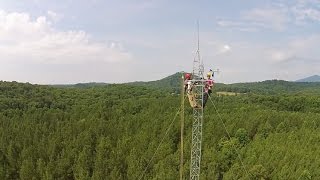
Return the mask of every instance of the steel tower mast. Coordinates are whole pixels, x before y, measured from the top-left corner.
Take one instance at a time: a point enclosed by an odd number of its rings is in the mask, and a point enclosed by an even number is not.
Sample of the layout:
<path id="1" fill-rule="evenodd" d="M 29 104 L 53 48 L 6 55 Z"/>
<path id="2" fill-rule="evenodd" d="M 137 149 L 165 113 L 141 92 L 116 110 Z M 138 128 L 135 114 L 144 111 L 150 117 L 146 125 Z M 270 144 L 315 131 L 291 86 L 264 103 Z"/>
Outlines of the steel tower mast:
<path id="1" fill-rule="evenodd" d="M 200 178 L 200 174 L 201 152 L 202 137 L 203 117 L 203 106 L 204 88 L 205 82 L 203 78 L 204 68 L 203 62 L 202 62 L 200 54 L 200 50 L 199 29 L 199 22 L 197 22 L 197 30 L 198 32 L 197 37 L 198 35 L 197 48 L 196 55 L 193 62 L 193 70 L 192 79 L 194 83 L 193 90 L 192 90 L 195 95 L 196 103 L 197 101 L 198 106 L 193 108 L 193 112 L 192 135 L 192 141 L 191 154 L 190 175 L 190 179 L 193 180 L 197 180 Z"/>

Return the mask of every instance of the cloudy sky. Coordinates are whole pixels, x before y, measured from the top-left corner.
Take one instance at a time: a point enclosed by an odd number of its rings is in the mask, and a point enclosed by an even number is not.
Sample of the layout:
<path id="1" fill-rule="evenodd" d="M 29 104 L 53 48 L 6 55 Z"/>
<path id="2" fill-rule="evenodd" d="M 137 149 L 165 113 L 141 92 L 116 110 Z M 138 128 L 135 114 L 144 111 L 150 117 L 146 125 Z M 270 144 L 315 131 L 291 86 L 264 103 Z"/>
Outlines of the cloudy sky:
<path id="1" fill-rule="evenodd" d="M 180 71 L 190 71 L 196 47 L 196 20 L 200 20 L 200 50 L 206 69 L 213 68 L 219 68 L 220 72 L 215 81 L 228 83 L 237 82 L 262 81 L 268 79 L 276 79 L 293 80 L 320 73 L 320 0 L 276 0 L 272 1 L 260 0 L 241 1 L 237 0 L 204 0 L 198 1 L 178 0 L 46 0 L 0 0 L 0 80 L 26 82 L 42 84 L 53 84 L 87 82 L 119 82 L 156 80 Z"/>

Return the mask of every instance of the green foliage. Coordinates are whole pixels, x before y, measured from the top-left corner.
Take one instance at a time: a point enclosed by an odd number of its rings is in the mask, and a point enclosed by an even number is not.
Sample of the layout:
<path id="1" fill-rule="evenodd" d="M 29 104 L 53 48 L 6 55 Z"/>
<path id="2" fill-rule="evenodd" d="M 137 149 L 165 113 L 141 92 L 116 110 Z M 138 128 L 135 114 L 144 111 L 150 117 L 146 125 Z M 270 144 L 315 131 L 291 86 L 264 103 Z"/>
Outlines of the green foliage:
<path id="1" fill-rule="evenodd" d="M 304 170 L 299 178 L 299 180 L 311 180 L 312 178 L 311 174 L 308 170 Z"/>
<path id="2" fill-rule="evenodd" d="M 217 84 L 215 91 L 225 91 L 232 92 L 245 93 L 266 94 L 278 94 L 297 93 L 301 93 L 316 94 L 320 94 L 320 83 L 318 82 L 291 82 L 280 80 L 269 80 L 260 82 L 244 83 L 239 83 L 227 85 L 228 84 Z"/>
<path id="3" fill-rule="evenodd" d="M 178 179 L 179 173 L 180 131 L 178 119 L 174 124 L 155 155 L 154 154 L 171 121 L 179 108 L 180 96 L 158 88 L 155 83 L 147 86 L 131 85 L 111 85 L 102 86 L 82 85 L 78 87 L 62 88 L 17 83 L 0 82 L 0 179 L 139 179 L 143 174 L 143 179 Z M 320 97 L 315 88 L 316 84 L 295 84 L 279 81 L 268 81 L 255 84 L 256 88 L 251 89 L 251 85 L 217 85 L 216 89 L 230 87 L 237 91 L 245 91 L 250 93 L 234 96 L 212 97 L 217 106 L 222 120 L 225 124 L 230 136 L 226 132 L 219 117 L 211 104 L 207 104 L 205 111 L 201 179 L 319 179 L 320 153 L 319 141 L 320 135 L 319 127 Z M 185 144 L 185 162 L 184 171 L 186 179 L 188 179 L 190 156 L 192 109 L 186 105 Z M 176 82 L 173 77 L 166 80 L 167 84 L 160 85 L 167 86 Z M 263 88 L 267 89 L 260 92 Z"/>
<path id="4" fill-rule="evenodd" d="M 241 128 L 237 130 L 236 135 L 235 135 L 239 142 L 241 146 L 245 146 L 248 142 L 249 143 L 250 140 L 247 132 L 244 128 Z"/>
<path id="5" fill-rule="evenodd" d="M 251 179 L 258 180 L 264 180 L 271 179 L 267 176 L 269 176 L 269 174 L 266 169 L 265 169 L 263 165 L 259 164 L 260 165 L 255 165 L 250 169 Z"/>

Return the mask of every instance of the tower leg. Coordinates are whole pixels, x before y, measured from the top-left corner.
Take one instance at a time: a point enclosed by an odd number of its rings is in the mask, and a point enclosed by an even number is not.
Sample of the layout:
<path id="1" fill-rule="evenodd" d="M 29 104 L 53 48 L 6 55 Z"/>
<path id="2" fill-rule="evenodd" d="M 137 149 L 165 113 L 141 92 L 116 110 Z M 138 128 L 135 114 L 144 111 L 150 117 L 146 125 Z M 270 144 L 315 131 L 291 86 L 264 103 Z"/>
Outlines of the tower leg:
<path id="1" fill-rule="evenodd" d="M 201 166 L 200 168 L 201 158 L 201 151 L 202 137 L 203 117 L 203 101 L 204 95 L 203 91 L 204 85 L 202 80 L 194 89 L 196 92 L 196 98 L 197 104 L 201 104 L 201 106 L 197 108 L 193 108 L 193 115 L 192 134 L 192 138 L 191 157 L 190 178 L 192 180 L 198 180 L 200 177 L 200 172 Z"/>

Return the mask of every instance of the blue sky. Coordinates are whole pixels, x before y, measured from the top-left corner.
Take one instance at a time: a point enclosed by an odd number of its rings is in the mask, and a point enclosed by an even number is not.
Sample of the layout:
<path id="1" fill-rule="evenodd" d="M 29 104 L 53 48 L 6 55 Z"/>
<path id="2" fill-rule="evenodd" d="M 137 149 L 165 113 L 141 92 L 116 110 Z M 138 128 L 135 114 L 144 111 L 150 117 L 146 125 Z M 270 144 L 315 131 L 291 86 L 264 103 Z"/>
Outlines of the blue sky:
<path id="1" fill-rule="evenodd" d="M 221 70 L 215 81 L 228 83 L 239 82 L 260 81 L 268 79 L 276 79 L 293 80 L 320 73 L 319 47 L 320 43 L 320 0 L 239 1 L 235 0 L 220 1 L 216 0 L 206 1 L 134 0 L 105 1 L 101 0 L 57 0 L 53 1 L 45 0 L 0 0 L 0 80 L 50 84 L 89 82 L 119 82 L 156 80 L 179 71 L 191 71 L 193 58 L 196 48 L 196 20 L 200 20 L 200 30 L 201 54 L 207 68 L 218 68 Z"/>

